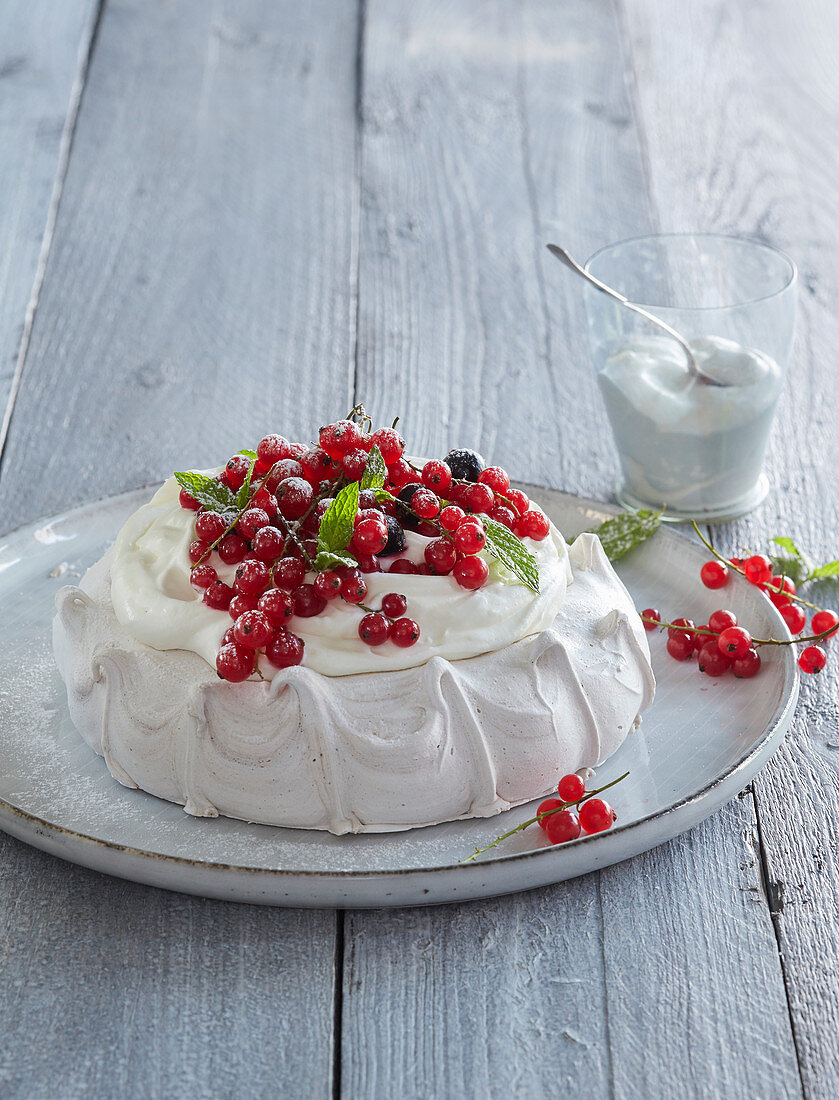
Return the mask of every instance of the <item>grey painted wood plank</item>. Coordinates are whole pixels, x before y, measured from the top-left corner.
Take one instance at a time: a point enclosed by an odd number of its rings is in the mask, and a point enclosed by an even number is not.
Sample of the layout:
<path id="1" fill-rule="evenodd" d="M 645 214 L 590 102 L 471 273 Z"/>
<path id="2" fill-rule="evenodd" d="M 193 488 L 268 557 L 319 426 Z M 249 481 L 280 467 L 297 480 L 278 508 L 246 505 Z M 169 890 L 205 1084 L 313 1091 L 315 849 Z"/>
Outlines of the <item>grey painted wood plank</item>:
<path id="1" fill-rule="evenodd" d="M 801 284 L 798 336 L 785 393 L 780 405 L 768 463 L 773 492 L 763 507 L 745 520 L 716 530 L 718 543 L 732 552 L 740 546 L 762 547 L 766 538 L 787 533 L 824 560 L 839 556 L 839 495 L 834 474 L 839 458 L 839 432 L 834 411 L 839 403 L 839 385 L 833 365 L 839 334 L 839 266 L 833 246 L 839 228 L 835 181 L 839 167 L 839 73 L 836 66 L 839 10 L 827 0 L 808 0 L 792 9 L 778 0 L 753 8 L 720 4 L 692 4 L 682 30 L 675 32 L 667 5 L 630 1 L 627 25 L 643 77 L 639 82 L 650 156 L 652 189 L 672 229 L 702 228 L 758 235 L 786 249 L 799 264 Z M 839 684 L 832 656 L 827 672 L 815 682 L 805 682 L 795 725 L 785 745 L 754 783 L 774 912 L 805 1089 L 813 1097 L 839 1092 L 839 866 L 837 859 L 839 804 Z M 836 590 L 827 590 L 822 597 L 836 608 Z"/>
<path id="2" fill-rule="evenodd" d="M 50 242 L 51 212 L 54 208 L 70 132 L 75 117 L 84 66 L 98 6 L 97 0 L 67 0 L 58 6 L 46 0 L 9 0 L 0 7 L 0 230 L 0 447 L 5 413 L 13 385 L 28 315 L 37 292 L 40 271 Z"/>
<path id="3" fill-rule="evenodd" d="M 352 391 L 358 201 L 355 156 L 355 79 L 357 12 L 355 3 L 221 3 L 115 0 L 105 9 L 86 85 L 47 268 L 0 476 L 1 527 L 171 473 L 172 468 L 216 462 L 270 430 L 307 434 L 325 415 L 345 413 Z M 0 960 L 14 991 L 14 1007 L 3 1014 L 0 1091 L 23 1095 L 324 1096 L 332 1091 L 335 915 L 240 907 L 206 902 L 117 882 L 65 864 L 4 838 L 0 842 Z"/>
<path id="4" fill-rule="evenodd" d="M 584 346 L 580 290 L 542 249 L 550 232 L 582 255 L 605 240 L 655 227 L 633 97 L 627 89 L 620 27 L 608 5 L 526 3 L 515 14 L 508 5 L 460 5 L 443 19 L 432 3 L 372 2 L 367 6 L 363 105 L 358 397 L 368 397 L 383 416 L 401 415 L 422 453 L 441 453 L 451 445 L 476 445 L 521 478 L 604 494 L 612 464 L 611 447 Z M 740 799 L 688 837 L 604 873 L 537 893 L 424 913 L 347 915 L 343 1017 L 343 1081 L 349 1096 L 458 1096 L 466 1092 L 521 1096 L 561 1087 L 587 1095 L 714 1095 L 709 1082 L 743 1095 L 792 1096 L 801 1091 L 777 949 L 754 852 L 754 805 Z"/>
<path id="5" fill-rule="evenodd" d="M 282 1095 L 322 1097 L 331 1093 L 328 1082 L 332 1021 L 325 1007 L 332 1003 L 334 913 L 236 905 L 164 892 L 76 868 L 0 835 L 0 910 L 4 915 L 0 951 L 4 996 L 0 1051 L 0 1091 L 4 1098 L 59 1097 L 274 1097 Z"/>
<path id="6" fill-rule="evenodd" d="M 611 1095 L 620 1098 L 750 1096 L 787 1098 L 801 1093 L 774 940 L 761 887 L 753 802 L 748 792 L 691 833 L 628 863 L 565 884 L 513 897 L 424 910 L 346 914 L 342 1085 L 347 1097 L 420 1097 L 572 1095 Z"/>
<path id="7" fill-rule="evenodd" d="M 271 429 L 306 434 L 325 416 L 345 414 L 351 394 L 355 304 L 353 292 L 357 211 L 355 107 L 356 2 L 215 4 L 118 1 L 107 6 L 78 124 L 51 257 L 6 450 L 0 493 L 1 526 L 171 473 L 177 465 L 210 465 Z M 12 472 L 36 460 L 41 474 L 37 495 Z M 32 432 L 35 425 L 54 445 L 46 450 Z"/>

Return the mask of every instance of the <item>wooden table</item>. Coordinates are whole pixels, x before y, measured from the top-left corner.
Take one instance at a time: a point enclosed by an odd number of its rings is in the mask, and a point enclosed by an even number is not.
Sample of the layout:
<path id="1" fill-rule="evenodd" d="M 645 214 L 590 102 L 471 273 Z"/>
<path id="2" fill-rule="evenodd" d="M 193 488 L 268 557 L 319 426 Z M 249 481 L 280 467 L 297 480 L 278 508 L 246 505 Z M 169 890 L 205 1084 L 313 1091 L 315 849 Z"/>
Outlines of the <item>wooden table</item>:
<path id="1" fill-rule="evenodd" d="M 758 513 L 714 533 L 728 549 L 791 533 L 819 558 L 838 556 L 839 271 L 839 7 L 831 0 L 739 4 L 726 0 L 403 0 L 216 0 L 7 0 L 0 8 L 0 407 L 4 407 L 0 529 L 168 475 L 176 467 L 209 465 L 274 429 L 298 436 L 363 399 L 381 421 L 399 415 L 421 454 L 475 444 L 521 479 L 608 498 L 616 461 L 587 355 L 579 287 L 542 248 L 553 237 L 583 257 L 602 243 L 651 230 L 715 230 L 753 235 L 785 247 L 801 265 L 800 333 L 768 463 L 774 492 Z M 0 836 L 0 1095 L 6 1097 L 443 1097 L 488 1096 L 746 1097 L 835 1096 L 839 1087 L 839 741 L 836 661 L 816 683 L 806 683 L 792 736 L 751 788 L 698 829 L 637 859 L 553 888 L 469 905 L 387 912 L 285 911 L 200 900 L 99 876 Z"/>

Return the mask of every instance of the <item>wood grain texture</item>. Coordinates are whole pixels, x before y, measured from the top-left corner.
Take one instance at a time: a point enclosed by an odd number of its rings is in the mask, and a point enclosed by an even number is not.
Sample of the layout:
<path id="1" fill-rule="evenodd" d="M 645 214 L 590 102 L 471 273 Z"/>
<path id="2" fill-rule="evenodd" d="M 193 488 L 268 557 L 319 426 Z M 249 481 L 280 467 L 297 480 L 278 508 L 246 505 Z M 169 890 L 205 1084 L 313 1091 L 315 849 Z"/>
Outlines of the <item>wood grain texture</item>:
<path id="1" fill-rule="evenodd" d="M 7 0 L 0 8 L 0 235 L 0 450 L 7 404 L 15 379 L 17 365 L 51 237 L 51 220 L 66 163 L 66 150 L 76 113 L 84 68 L 98 5 L 97 0 L 67 0 L 58 6 L 46 0 Z"/>
<path id="2" fill-rule="evenodd" d="M 761 888 L 753 803 L 748 793 L 687 835 L 627 863 L 558 886 L 517 896 L 450 907 L 347 915 L 343 1013 L 343 1085 L 348 1097 L 419 1097 L 576 1095 L 645 1098 L 747 1096 L 780 1098 L 800 1095 L 800 1084 L 772 927 Z"/>
<path id="3" fill-rule="evenodd" d="M 798 336 L 785 392 L 781 400 L 767 465 L 773 491 L 763 507 L 743 521 L 716 529 L 717 541 L 731 552 L 742 546 L 763 548 L 766 538 L 787 533 L 821 561 L 839 556 L 839 499 L 835 475 L 839 454 L 835 411 L 839 402 L 839 380 L 833 365 L 839 336 L 839 263 L 835 245 L 839 231 L 839 199 L 835 182 L 839 171 L 839 9 L 827 0 L 807 0 L 793 9 L 778 0 L 755 6 L 691 3 L 675 34 L 668 5 L 627 0 L 627 42 L 637 64 L 649 153 L 651 190 L 671 229 L 701 228 L 755 235 L 788 250 L 800 267 L 800 297 Z M 831 663 L 823 676 L 804 684 L 795 725 L 785 745 L 754 783 L 774 915 L 805 1089 L 810 1096 L 835 1095 L 839 1089 L 839 830 L 839 678 Z M 836 588 L 822 592 L 822 598 L 836 608 Z"/>
<path id="4" fill-rule="evenodd" d="M 289 432 L 308 433 L 324 416 L 345 414 L 351 396 L 357 196 L 355 181 L 355 79 L 357 15 L 356 3 L 220 3 L 117 0 L 105 9 L 58 217 L 53 249 L 3 463 L 12 472 L 38 460 L 42 489 L 35 497 L 18 476 L 4 476 L 0 485 L 2 526 L 171 473 L 174 467 L 211 465 L 281 424 Z M 46 451 L 32 433 L 35 425 L 54 445 Z"/>
<path id="5" fill-rule="evenodd" d="M 584 344 L 580 288 L 542 249 L 553 234 L 582 255 L 605 240 L 647 230 L 657 223 L 648 195 L 646 157 L 631 77 L 627 83 L 620 24 L 607 4 L 468 5 L 404 4 L 368 3 L 363 100 L 358 396 L 368 398 L 383 418 L 402 412 L 421 453 L 441 453 L 454 443 L 476 445 L 522 478 L 602 493 L 614 458 Z M 770 912 L 760 888 L 754 805 L 740 799 L 690 836 L 609 871 L 538 893 L 440 911 L 347 915 L 342 1078 L 350 1096 L 531 1095 L 563 1089 L 587 1095 L 797 1095 L 800 1084 Z"/>
<path id="6" fill-rule="evenodd" d="M 83 97 L 51 251 L 0 475 L 0 527 L 170 473 L 174 467 L 215 463 L 270 430 L 307 431 L 324 415 L 345 413 L 351 396 L 357 208 L 355 137 L 356 4 L 220 3 L 113 0 L 104 11 Z M 0 1049 L 0 1091 L 5 1096 L 325 1096 L 332 1090 L 335 915 L 240 907 L 190 899 L 97 876 L 3 838 L 0 842 L 0 967 L 14 998 L 4 1008 Z M 36 481 L 20 472 L 38 468 Z"/>
<path id="7" fill-rule="evenodd" d="M 0 1094 L 7 1100 L 37 1098 L 160 1097 L 322 1097 L 330 1093 L 331 1051 L 334 912 L 273 909 L 215 902 L 148 888 L 74 867 L 2 836 L 0 840 L 0 911 L 3 915 L 0 955 L 4 992 L 0 1050 Z"/>

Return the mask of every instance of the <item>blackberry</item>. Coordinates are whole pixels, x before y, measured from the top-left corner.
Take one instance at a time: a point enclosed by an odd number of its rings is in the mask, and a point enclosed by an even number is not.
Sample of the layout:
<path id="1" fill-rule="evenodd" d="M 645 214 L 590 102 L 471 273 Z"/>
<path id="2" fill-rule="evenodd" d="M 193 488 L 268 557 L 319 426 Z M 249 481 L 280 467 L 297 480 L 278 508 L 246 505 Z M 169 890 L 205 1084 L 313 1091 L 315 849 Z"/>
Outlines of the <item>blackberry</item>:
<path id="1" fill-rule="evenodd" d="M 481 472 L 486 468 L 486 464 L 482 456 L 474 450 L 468 449 L 453 449 L 446 455 L 444 460 L 451 470 L 452 475 L 455 479 L 476 482 Z"/>
<path id="2" fill-rule="evenodd" d="M 402 527 L 396 518 L 392 516 L 385 516 L 388 532 L 388 540 L 383 549 L 379 552 L 378 557 L 386 557 L 395 555 L 403 552 L 407 547 L 407 543 L 404 531 Z"/>

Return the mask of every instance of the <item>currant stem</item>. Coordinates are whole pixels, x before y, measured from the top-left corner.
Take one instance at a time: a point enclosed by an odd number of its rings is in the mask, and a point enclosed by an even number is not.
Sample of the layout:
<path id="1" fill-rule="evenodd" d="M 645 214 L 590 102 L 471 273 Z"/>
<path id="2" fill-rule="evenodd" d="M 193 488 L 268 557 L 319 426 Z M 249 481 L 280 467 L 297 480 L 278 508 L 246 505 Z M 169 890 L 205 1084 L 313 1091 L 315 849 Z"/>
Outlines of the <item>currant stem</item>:
<path id="1" fill-rule="evenodd" d="M 499 845 L 503 841 L 551 815 L 574 806 L 578 807 L 584 802 L 613 787 L 628 777 L 631 772 L 627 771 L 616 779 L 601 787 L 585 793 L 580 799 L 569 802 L 563 802 L 559 805 L 520 824 L 498 837 L 485 847 L 476 849 L 474 853 L 458 862 L 466 863 L 474 860 L 480 855 Z"/>
<path id="2" fill-rule="evenodd" d="M 765 646 L 787 646 L 820 641 L 836 633 L 837 627 L 833 626 L 818 634 L 806 636 L 797 636 L 788 640 L 752 638 L 752 645 L 756 647 Z M 672 629 L 693 634 L 701 634 L 719 637 L 719 633 L 706 629 L 694 627 L 687 627 L 667 621 L 654 619 L 649 617 L 639 616 L 643 622 L 653 624 L 663 629 Z"/>
<path id="3" fill-rule="evenodd" d="M 728 568 L 746 577 L 745 571 L 720 554 L 707 538 L 703 535 L 696 522 L 692 520 L 691 524 L 696 533 L 705 546 L 711 551 L 714 556 Z M 767 584 L 763 586 L 765 590 L 769 590 L 777 594 L 782 594 L 792 601 L 800 603 L 816 611 L 825 610 L 820 606 L 810 602 L 796 594 L 792 594 L 778 586 Z"/>

